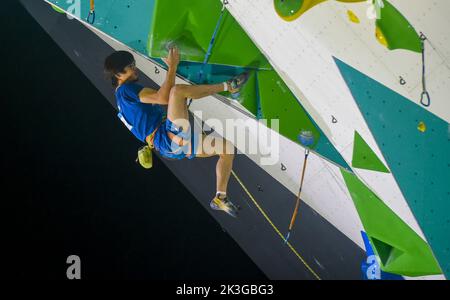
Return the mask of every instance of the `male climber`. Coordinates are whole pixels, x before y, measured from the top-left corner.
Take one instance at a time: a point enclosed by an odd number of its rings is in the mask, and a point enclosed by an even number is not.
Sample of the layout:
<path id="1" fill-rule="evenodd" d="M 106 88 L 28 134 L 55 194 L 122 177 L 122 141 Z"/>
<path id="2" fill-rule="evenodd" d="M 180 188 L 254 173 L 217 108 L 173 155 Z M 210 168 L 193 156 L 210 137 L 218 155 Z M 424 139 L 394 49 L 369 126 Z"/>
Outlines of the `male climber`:
<path id="1" fill-rule="evenodd" d="M 216 183 L 217 192 L 210 205 L 213 210 L 221 210 L 236 218 L 237 214 L 237 208 L 227 197 L 227 187 L 232 168 L 234 156 L 234 146 L 228 141 L 224 139 L 220 140 L 215 139 L 211 145 L 214 149 L 213 153 L 206 153 L 202 146 L 202 142 L 205 137 L 204 133 L 198 142 L 191 133 L 187 103 L 187 99 L 198 99 L 224 91 L 228 91 L 233 94 L 238 92 L 246 82 L 249 74 L 244 73 L 224 83 L 212 85 L 199 85 L 195 86 L 174 84 L 179 62 L 179 50 L 175 47 L 170 47 L 168 57 L 163 60 L 168 67 L 166 78 L 160 89 L 156 90 L 139 85 L 136 63 L 132 54 L 125 51 L 117 51 L 107 57 L 104 64 L 105 72 L 111 77 L 112 83 L 115 88 L 115 94 L 119 111 L 119 116 L 131 132 L 140 140 L 147 143 L 164 157 L 171 159 L 200 158 L 215 156 L 219 157 L 216 167 Z M 220 142 L 223 147 L 215 147 L 214 142 Z M 162 107 L 167 105 L 167 114 Z M 226 149 L 232 149 L 231 153 L 227 153 Z"/>

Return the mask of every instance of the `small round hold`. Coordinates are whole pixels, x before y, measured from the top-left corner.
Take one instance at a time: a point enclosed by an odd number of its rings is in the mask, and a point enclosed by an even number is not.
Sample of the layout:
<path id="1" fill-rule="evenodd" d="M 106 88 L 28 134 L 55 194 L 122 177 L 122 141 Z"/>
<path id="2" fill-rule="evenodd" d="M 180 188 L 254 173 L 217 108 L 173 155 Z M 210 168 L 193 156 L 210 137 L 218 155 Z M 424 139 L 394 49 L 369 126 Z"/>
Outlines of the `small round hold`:
<path id="1" fill-rule="evenodd" d="M 420 122 L 417 128 L 420 132 L 424 133 L 427 129 L 426 124 L 424 122 Z"/>
<path id="2" fill-rule="evenodd" d="M 400 77 L 400 83 L 401 85 L 405 85 L 406 83 L 406 81 L 402 78 L 404 77 Z"/>
<path id="3" fill-rule="evenodd" d="M 159 74 L 160 72 L 158 68 L 156 66 L 155 68 L 155 74 Z"/>
<path id="4" fill-rule="evenodd" d="M 301 144 L 306 147 L 309 147 L 313 145 L 314 143 L 314 136 L 312 132 L 313 131 L 303 131 L 298 135 L 298 139 Z"/>
<path id="5" fill-rule="evenodd" d="M 352 22 L 358 24 L 360 23 L 360 21 L 356 14 L 353 11 L 349 10 L 347 11 L 348 19 Z"/>
<path id="6" fill-rule="evenodd" d="M 332 117 L 332 123 L 335 124 L 339 121 L 333 116 Z"/>
<path id="7" fill-rule="evenodd" d="M 168 51 L 170 51 L 172 49 L 177 48 L 176 42 L 171 40 L 172 41 L 168 41 L 165 45 L 165 49 Z"/>

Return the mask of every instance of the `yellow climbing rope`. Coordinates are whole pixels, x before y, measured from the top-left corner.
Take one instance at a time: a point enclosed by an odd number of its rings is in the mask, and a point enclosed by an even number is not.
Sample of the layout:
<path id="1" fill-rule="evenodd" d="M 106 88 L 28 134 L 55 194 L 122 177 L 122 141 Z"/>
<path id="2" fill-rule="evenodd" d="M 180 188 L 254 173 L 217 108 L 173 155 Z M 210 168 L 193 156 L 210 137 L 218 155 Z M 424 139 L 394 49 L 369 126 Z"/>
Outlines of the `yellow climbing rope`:
<path id="1" fill-rule="evenodd" d="M 242 181 L 236 173 L 232 169 L 231 173 L 236 180 L 247 195 L 252 201 L 259 211 L 274 230 L 301 262 L 310 272 L 317 280 L 322 280 L 313 269 L 309 265 L 305 260 L 292 245 L 288 242 L 280 231 L 256 200 Z M 201 126 L 203 134 L 206 134 L 202 126 Z M 198 122 L 198 121 L 194 116 L 194 122 Z M 304 152 L 309 153 L 310 152 Z"/>
<path id="2" fill-rule="evenodd" d="M 240 179 L 236 173 L 232 170 L 232 174 L 233 176 L 240 185 L 245 192 L 255 205 L 266 220 L 272 227 L 282 240 L 286 240 L 280 231 L 256 200 L 252 195 L 244 184 Z M 292 245 L 288 242 L 286 242 L 286 243 L 290 249 L 297 257 L 303 264 L 312 274 L 316 279 L 321 280 L 321 279 L 309 265 Z"/>

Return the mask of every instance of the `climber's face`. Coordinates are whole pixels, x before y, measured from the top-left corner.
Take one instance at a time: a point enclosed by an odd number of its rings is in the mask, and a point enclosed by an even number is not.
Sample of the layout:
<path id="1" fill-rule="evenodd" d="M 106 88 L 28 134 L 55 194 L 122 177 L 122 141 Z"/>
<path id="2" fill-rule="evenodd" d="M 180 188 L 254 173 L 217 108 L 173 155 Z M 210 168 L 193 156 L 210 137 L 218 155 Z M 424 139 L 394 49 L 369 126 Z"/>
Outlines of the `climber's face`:
<path id="1" fill-rule="evenodd" d="M 116 74 L 116 76 L 121 82 L 125 82 L 134 81 L 138 80 L 138 70 L 136 66 L 136 62 L 135 61 L 132 63 L 123 69 L 125 70 L 122 73 Z"/>

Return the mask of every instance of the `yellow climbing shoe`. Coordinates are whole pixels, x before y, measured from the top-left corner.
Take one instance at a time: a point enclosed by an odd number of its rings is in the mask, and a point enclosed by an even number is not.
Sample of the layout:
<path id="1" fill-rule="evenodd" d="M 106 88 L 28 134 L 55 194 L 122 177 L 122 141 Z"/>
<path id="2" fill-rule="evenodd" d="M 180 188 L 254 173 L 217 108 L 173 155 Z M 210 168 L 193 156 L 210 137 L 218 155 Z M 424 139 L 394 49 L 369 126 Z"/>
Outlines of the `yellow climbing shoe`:
<path id="1" fill-rule="evenodd" d="M 238 213 L 239 207 L 234 205 L 231 201 L 229 201 L 227 197 L 223 198 L 220 198 L 220 194 L 217 194 L 215 198 L 211 201 L 210 206 L 213 210 L 221 210 L 233 217 L 236 218 Z"/>

